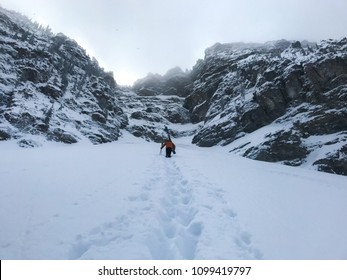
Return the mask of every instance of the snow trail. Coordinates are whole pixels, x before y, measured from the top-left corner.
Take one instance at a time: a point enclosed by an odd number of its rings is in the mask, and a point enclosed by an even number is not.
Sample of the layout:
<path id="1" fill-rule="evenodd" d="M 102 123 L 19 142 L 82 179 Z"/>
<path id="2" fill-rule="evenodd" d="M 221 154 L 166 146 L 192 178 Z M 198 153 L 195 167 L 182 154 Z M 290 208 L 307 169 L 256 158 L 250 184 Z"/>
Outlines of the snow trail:
<path id="1" fill-rule="evenodd" d="M 137 195 L 128 195 L 128 211 L 115 216 L 113 220 L 92 228 L 87 235 L 78 234 L 72 245 L 69 255 L 69 259 L 89 259 L 104 255 L 107 250 L 110 258 L 119 259 L 205 259 L 209 258 L 222 259 L 230 258 L 253 259 L 262 259 L 262 253 L 252 245 L 252 236 L 249 232 L 242 230 L 237 220 L 237 213 L 231 208 L 223 197 L 223 190 L 215 189 L 213 184 L 205 181 L 202 175 L 196 170 L 191 171 L 197 173 L 196 178 L 191 181 L 184 176 L 174 157 L 169 159 L 162 156 L 153 156 L 152 162 L 145 170 L 148 180 L 134 183 L 135 188 L 140 186 L 141 192 Z M 133 252 L 127 248 L 138 248 Z M 206 251 L 216 253 L 206 255 Z"/>
<path id="2" fill-rule="evenodd" d="M 202 224 L 194 220 L 198 211 L 194 206 L 192 202 L 193 198 L 193 191 L 175 163 L 173 158 L 169 159 L 163 158 L 158 162 L 161 164 L 160 168 L 164 171 L 159 182 L 159 188 L 163 188 L 163 192 L 159 198 L 159 207 L 157 215 L 159 228 L 154 232 L 160 232 L 159 236 L 165 244 L 167 248 L 171 248 L 171 254 L 170 254 L 182 259 L 194 259 L 196 248 L 202 229 Z M 155 259 L 161 258 L 162 246 L 158 246 L 154 240 L 148 244 L 151 246 L 152 257 Z"/>

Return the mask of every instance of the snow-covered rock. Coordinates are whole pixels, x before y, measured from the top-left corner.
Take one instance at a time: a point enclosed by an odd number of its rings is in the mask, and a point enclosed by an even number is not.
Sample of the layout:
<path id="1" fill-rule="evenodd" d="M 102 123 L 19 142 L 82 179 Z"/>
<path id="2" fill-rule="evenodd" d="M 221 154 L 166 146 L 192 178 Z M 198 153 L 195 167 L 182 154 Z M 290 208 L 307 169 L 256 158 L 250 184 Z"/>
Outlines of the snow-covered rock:
<path id="1" fill-rule="evenodd" d="M 347 38 L 340 40 L 328 40 L 316 45 L 308 42 L 291 42 L 283 40 L 264 44 L 217 44 L 206 50 L 204 59 L 199 61 L 192 70 L 193 87 L 190 95 L 186 98 L 184 106 L 189 110 L 193 122 L 204 122 L 203 126 L 194 137 L 193 142 L 199 146 L 230 145 L 230 150 L 234 153 L 254 159 L 283 163 L 296 166 L 308 164 L 320 170 L 347 175 L 347 156 L 345 152 L 347 145 Z M 313 140 L 315 136 L 321 136 L 317 142 Z M 316 155 L 317 149 L 321 149 L 322 153 Z"/>
<path id="2" fill-rule="evenodd" d="M 183 107 L 184 98 L 178 96 L 172 95 L 141 96 L 132 91 L 128 91 L 120 95 L 120 104 L 127 116 L 129 121 L 126 130 L 135 136 L 143 138 L 149 141 L 162 142 L 167 136 L 164 128 L 169 126 L 171 134 L 175 138 L 194 134 L 199 126 L 197 125 L 192 125 L 190 119 L 189 111 Z"/>
<path id="3" fill-rule="evenodd" d="M 112 73 L 107 73 L 100 68 L 96 60 L 89 57 L 84 50 L 74 41 L 61 34 L 52 34 L 48 28 L 44 29 L 21 15 L 1 8 L 0 13 L 0 141 L 12 138 L 18 139 L 18 143 L 33 143 L 33 138 L 38 138 L 67 143 L 73 143 L 87 138 L 94 143 L 102 143 L 117 140 L 121 133 L 120 129 L 127 125 L 127 117 L 119 106 L 118 96 L 120 91 L 117 86 Z"/>

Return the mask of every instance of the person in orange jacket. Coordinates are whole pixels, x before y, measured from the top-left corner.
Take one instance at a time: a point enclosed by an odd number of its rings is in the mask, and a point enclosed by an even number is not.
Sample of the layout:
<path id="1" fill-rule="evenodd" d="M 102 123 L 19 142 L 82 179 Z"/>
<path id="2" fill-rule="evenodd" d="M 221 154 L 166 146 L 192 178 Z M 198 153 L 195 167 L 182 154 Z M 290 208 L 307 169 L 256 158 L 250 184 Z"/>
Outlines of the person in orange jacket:
<path id="1" fill-rule="evenodd" d="M 172 139 L 168 139 L 166 140 L 162 143 L 161 150 L 165 147 L 166 147 L 166 157 L 168 158 L 172 157 L 171 156 L 172 151 L 175 155 L 176 151 L 175 153 L 175 147 L 176 147 L 174 143 L 170 140 Z"/>

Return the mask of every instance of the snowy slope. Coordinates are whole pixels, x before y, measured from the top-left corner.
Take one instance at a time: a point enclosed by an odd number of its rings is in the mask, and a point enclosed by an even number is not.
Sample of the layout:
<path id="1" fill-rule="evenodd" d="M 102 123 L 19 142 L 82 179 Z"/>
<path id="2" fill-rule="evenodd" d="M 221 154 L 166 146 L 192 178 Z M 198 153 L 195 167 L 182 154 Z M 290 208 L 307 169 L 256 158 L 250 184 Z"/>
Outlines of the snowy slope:
<path id="1" fill-rule="evenodd" d="M 9 141 L 0 143 L 1 156 L 0 169 L 1 182 L 0 193 L 0 259 L 347 259 L 347 181 L 346 177 L 268 163 L 254 161 L 229 154 L 222 147 L 202 148 L 189 144 L 191 139 L 177 139 L 177 155 L 169 160 L 159 154 L 158 144 L 145 142 L 126 134 L 121 140 L 115 143 L 93 146 L 87 143 L 68 145 L 48 142 L 41 147 L 33 149 L 19 149 L 15 142 Z"/>

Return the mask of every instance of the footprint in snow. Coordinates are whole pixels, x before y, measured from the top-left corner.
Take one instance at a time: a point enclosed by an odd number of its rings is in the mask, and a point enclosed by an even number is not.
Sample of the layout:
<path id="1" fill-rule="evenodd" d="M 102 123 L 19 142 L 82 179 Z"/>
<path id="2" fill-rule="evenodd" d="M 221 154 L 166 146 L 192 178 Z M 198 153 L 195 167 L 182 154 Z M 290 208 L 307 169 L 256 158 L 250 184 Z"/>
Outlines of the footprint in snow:
<path id="1" fill-rule="evenodd" d="M 240 248 L 243 253 L 243 257 L 248 259 L 250 257 L 248 256 L 252 256 L 255 259 L 261 259 L 263 258 L 263 254 L 256 248 L 252 246 L 252 238 L 250 233 L 243 231 L 236 237 L 234 239 L 235 244 Z"/>
<path id="2" fill-rule="evenodd" d="M 69 259 L 81 259 L 86 252 L 93 246 L 98 247 L 103 247 L 107 246 L 112 242 L 117 240 L 121 242 L 131 239 L 134 236 L 129 231 L 129 219 L 124 215 L 116 218 L 112 222 L 107 222 L 90 230 L 86 237 L 81 234 L 76 235 L 75 239 L 71 246 L 69 253 L 68 252 Z"/>

